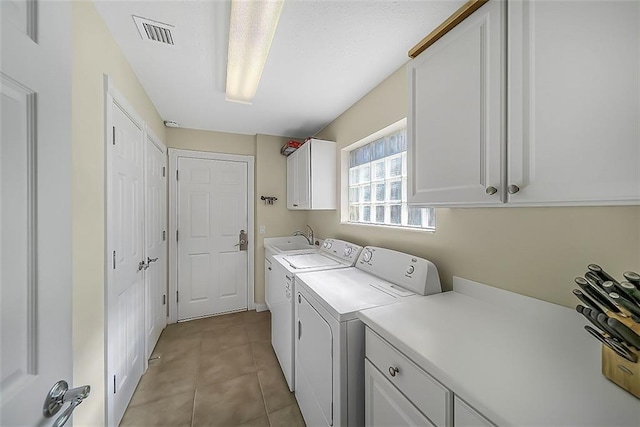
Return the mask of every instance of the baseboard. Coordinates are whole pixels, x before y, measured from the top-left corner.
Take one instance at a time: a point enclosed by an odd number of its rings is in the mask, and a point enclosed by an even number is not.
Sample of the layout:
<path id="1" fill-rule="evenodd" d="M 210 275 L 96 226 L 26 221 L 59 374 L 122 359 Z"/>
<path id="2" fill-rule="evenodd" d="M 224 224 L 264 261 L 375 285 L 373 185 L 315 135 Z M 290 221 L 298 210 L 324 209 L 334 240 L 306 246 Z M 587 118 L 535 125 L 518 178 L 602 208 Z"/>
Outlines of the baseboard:
<path id="1" fill-rule="evenodd" d="M 255 308 L 256 312 L 260 312 L 265 311 L 268 309 L 266 304 L 264 303 L 255 303 Z"/>

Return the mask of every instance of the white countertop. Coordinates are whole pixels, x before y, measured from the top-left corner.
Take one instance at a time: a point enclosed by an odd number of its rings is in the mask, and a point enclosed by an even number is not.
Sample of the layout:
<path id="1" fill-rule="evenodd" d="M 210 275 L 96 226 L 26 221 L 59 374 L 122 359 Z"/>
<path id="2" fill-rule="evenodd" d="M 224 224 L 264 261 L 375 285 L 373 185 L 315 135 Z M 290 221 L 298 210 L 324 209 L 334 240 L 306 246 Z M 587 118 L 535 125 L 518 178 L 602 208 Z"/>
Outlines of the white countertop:
<path id="1" fill-rule="evenodd" d="M 410 301 L 361 311 L 359 316 L 364 323 L 497 425 L 584 426 L 640 426 L 640 400 L 610 382 L 601 373 L 600 344 L 582 328 L 588 322 L 574 310 L 454 277 L 454 291 L 414 299 Z"/>

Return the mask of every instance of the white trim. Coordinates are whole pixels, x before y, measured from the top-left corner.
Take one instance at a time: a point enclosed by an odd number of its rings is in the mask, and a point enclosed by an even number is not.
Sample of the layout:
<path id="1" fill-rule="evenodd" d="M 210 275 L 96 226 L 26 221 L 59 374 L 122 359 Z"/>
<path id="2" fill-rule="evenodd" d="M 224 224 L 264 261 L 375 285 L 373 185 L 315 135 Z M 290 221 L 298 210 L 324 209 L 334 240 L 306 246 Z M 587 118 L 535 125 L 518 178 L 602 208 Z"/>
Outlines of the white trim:
<path id="1" fill-rule="evenodd" d="M 169 148 L 169 231 L 168 237 L 169 245 L 169 297 L 177 294 L 178 275 L 177 268 L 178 264 L 176 234 L 178 227 L 177 218 L 177 183 L 176 176 L 178 157 L 243 162 L 247 163 L 248 192 L 247 197 L 248 221 L 248 230 L 249 236 L 248 240 L 247 299 L 247 310 L 254 310 L 256 307 L 254 294 L 255 290 L 254 276 L 255 250 L 255 237 L 251 231 L 255 230 L 254 211 L 255 184 L 254 179 L 254 170 L 255 160 L 254 156 L 217 153 Z M 169 311 L 168 323 L 176 323 L 178 315 L 177 310 L 177 305 L 173 299 L 168 297 Z"/>
<path id="2" fill-rule="evenodd" d="M 255 303 L 255 311 L 257 312 L 261 312 L 269 310 L 266 304 L 266 303 Z"/>

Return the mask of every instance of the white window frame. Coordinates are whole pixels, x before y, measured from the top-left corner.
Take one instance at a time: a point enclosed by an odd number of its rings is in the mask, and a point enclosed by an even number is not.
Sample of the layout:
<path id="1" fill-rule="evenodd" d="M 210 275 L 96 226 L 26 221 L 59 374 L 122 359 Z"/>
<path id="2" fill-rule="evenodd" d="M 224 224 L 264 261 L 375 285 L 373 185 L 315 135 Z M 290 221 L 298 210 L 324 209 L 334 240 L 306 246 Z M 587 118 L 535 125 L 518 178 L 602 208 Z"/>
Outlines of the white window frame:
<path id="1" fill-rule="evenodd" d="M 354 222 L 349 221 L 349 184 L 350 154 L 352 151 L 379 139 L 399 131 L 407 127 L 407 119 L 404 118 L 342 149 L 340 155 L 340 218 L 341 224 L 345 224 L 357 226 L 371 226 L 378 227 L 397 228 L 407 230 L 434 232 L 436 228 L 424 228 L 381 223 L 376 223 Z M 374 186 L 371 184 L 371 200 L 373 201 L 375 197 Z M 373 216 L 376 204 L 372 204 L 371 215 Z M 372 167 L 370 173 L 373 177 L 374 171 Z M 386 188 L 385 191 L 389 192 L 391 188 Z M 389 211 L 389 206 L 384 208 Z"/>

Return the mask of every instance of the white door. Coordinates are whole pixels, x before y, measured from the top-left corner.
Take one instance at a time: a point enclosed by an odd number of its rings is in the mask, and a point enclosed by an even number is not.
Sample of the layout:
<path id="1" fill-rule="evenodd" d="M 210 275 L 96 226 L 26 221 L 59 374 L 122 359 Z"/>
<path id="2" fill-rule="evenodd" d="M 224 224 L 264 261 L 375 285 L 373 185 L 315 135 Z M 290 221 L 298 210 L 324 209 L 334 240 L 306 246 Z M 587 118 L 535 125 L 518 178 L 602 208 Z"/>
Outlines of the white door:
<path id="1" fill-rule="evenodd" d="M 167 285 L 167 260 L 166 237 L 167 225 L 166 214 L 167 210 L 166 201 L 167 194 L 166 179 L 167 164 L 166 149 L 162 144 L 147 135 L 145 150 L 145 191 L 146 195 L 145 212 L 145 254 L 146 258 L 145 275 L 145 296 L 146 358 L 149 358 L 166 323 L 167 315 L 166 305 Z"/>
<path id="2" fill-rule="evenodd" d="M 310 209 L 311 207 L 310 199 L 311 183 L 311 172 L 310 168 L 311 164 L 311 147 L 312 141 L 303 144 L 296 152 L 297 154 L 297 168 L 296 172 L 297 180 L 297 201 L 299 209 Z"/>
<path id="3" fill-rule="evenodd" d="M 504 65 L 505 57 L 504 10 L 506 1 L 490 1 L 410 62 L 408 67 L 410 91 L 409 96 L 410 111 L 408 117 L 408 186 L 410 203 L 451 204 L 458 202 L 485 204 L 499 204 L 505 191 L 501 187 L 502 153 L 505 142 L 504 130 Z"/>
<path id="4" fill-rule="evenodd" d="M 183 157 L 178 157 L 178 187 L 177 191 L 178 207 L 178 320 L 247 309 L 248 264 L 247 247 L 239 245 L 241 229 L 249 233 L 248 208 L 248 166 L 246 162 Z"/>
<path id="5" fill-rule="evenodd" d="M 333 334 L 330 326 L 322 316 L 301 293 L 297 293 L 297 322 L 296 329 L 297 335 L 295 367 L 295 382 L 296 396 L 307 425 L 333 425 Z"/>
<path id="6" fill-rule="evenodd" d="M 72 387 L 71 181 L 71 4 L 67 2 L 4 1 L 0 2 L 1 59 L 0 64 L 0 139 L 0 235 L 0 349 L 0 425 L 49 425 L 59 414 L 48 420 L 43 418 L 43 402 L 50 388 L 59 380 L 66 380 Z"/>
<path id="7" fill-rule="evenodd" d="M 108 340 L 109 364 L 108 393 L 113 395 L 113 412 L 115 425 L 120 420 L 144 370 L 145 327 L 144 322 L 144 263 L 143 226 L 143 161 L 144 139 L 142 125 L 131 117 L 115 99 L 110 110 L 113 134 L 107 147 L 111 167 L 108 189 L 108 246 L 111 259 L 111 272 L 108 283 Z"/>

